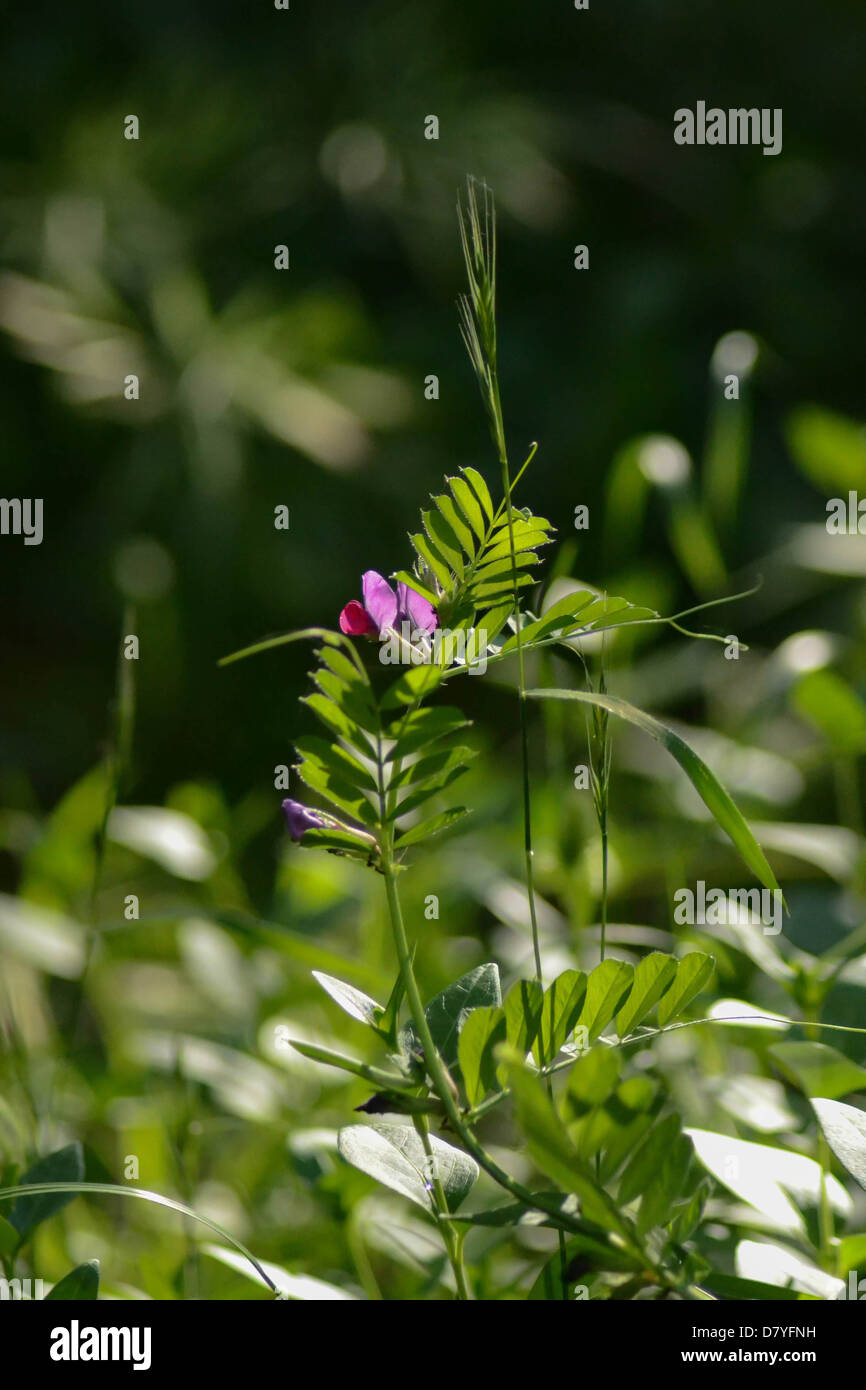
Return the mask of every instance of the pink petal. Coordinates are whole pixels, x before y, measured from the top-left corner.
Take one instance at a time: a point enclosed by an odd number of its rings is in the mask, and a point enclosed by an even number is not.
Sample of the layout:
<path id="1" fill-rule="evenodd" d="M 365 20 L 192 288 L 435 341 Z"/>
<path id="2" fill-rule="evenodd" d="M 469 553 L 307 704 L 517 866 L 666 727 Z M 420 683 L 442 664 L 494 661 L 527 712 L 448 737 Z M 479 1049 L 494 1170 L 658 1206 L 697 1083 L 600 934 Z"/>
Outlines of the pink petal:
<path id="1" fill-rule="evenodd" d="M 339 623 L 341 631 L 346 634 L 355 636 L 375 634 L 378 630 L 361 603 L 357 600 L 351 600 L 344 608 L 340 614 Z"/>
<path id="2" fill-rule="evenodd" d="M 374 624 L 380 635 L 384 629 L 393 627 L 397 618 L 398 608 L 397 598 L 387 581 L 379 574 L 373 570 L 365 572 L 362 578 L 363 603 L 367 614 Z"/>
<path id="3" fill-rule="evenodd" d="M 437 626 L 438 619 L 435 610 L 429 601 L 403 582 L 398 582 L 398 601 L 400 613 L 406 615 L 417 631 L 432 632 Z"/>

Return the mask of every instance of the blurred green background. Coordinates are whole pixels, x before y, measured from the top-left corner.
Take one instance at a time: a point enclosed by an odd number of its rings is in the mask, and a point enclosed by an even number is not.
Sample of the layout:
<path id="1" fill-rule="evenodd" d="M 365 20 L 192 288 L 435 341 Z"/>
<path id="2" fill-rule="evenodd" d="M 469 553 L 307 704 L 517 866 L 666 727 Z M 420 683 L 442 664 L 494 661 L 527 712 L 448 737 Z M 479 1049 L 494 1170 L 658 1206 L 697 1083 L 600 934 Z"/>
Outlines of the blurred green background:
<path id="1" fill-rule="evenodd" d="M 82 10 L 19 11 L 9 29 L 4 82 L 0 331 L 4 496 L 45 498 L 43 545 L 0 537 L 2 667 L 0 877 L 7 1080 L 1 1134 L 11 1164 L 75 1137 L 86 1142 L 90 1175 L 120 1177 L 125 1154 L 142 1155 L 141 1181 L 215 1212 L 265 1256 L 370 1293 L 365 1239 L 345 1217 L 370 1184 L 336 1165 L 327 1135 L 365 1095 L 274 1044 L 279 1021 L 323 1035 L 339 1023 L 307 978 L 317 964 L 378 993 L 392 978 L 377 881 L 331 857 L 287 856 L 273 775 L 310 719 L 299 706 L 309 657 L 294 647 L 218 672 L 217 658 L 268 633 L 335 621 L 366 570 L 404 567 L 418 509 L 445 472 L 470 463 L 495 482 L 495 461 L 455 318 L 462 277 L 454 204 L 467 173 L 489 181 L 499 205 L 501 377 L 514 461 L 539 441 L 523 498 L 559 528 L 558 572 L 671 612 L 764 581 L 756 596 L 693 620 L 750 644 L 737 663 L 671 632 L 621 639 L 610 648 L 611 688 L 682 723 L 758 825 L 795 910 L 772 954 L 825 952 L 863 923 L 862 767 L 866 733 L 866 536 L 828 537 L 825 501 L 866 485 L 863 117 L 866 23 L 861 5 L 644 0 L 527 6 L 422 3 L 150 4 L 145 11 L 90 1 Z M 427 993 L 490 954 L 513 974 L 530 956 L 520 881 L 518 755 L 513 690 L 492 676 L 461 691 L 483 750 L 464 797 L 477 811 L 471 828 L 405 877 Z M 626 736 L 617 739 L 612 888 L 622 951 L 670 942 L 670 888 L 697 875 L 727 883 L 735 864 L 666 766 Z M 550 969 L 593 947 L 599 883 L 593 823 L 571 780 L 585 753 L 582 721 L 555 712 L 533 726 L 540 889 Z M 101 1253 L 116 1284 L 160 1297 L 254 1293 L 256 1288 L 185 1251 L 176 1219 L 108 1203 L 76 1207 L 46 1234 L 39 1272 L 59 1278 L 69 1240 L 81 1260 Z M 672 113 L 701 99 L 711 105 L 783 108 L 784 149 L 676 147 Z M 138 634 L 131 754 L 96 896 L 92 891 L 121 634 Z M 772 1002 L 785 980 L 733 939 L 720 961 L 725 993 Z M 381 1254 L 389 1223 L 369 1218 L 375 1271 L 389 1296 L 420 1296 L 431 1262 Z M 831 1016 L 862 1020 L 863 984 L 856 972 L 835 985 Z M 439 922 L 424 923 L 424 894 L 441 895 Z M 721 379 L 738 371 L 740 400 L 724 401 Z M 140 896 L 140 922 L 123 919 L 125 895 Z M 123 378 L 140 375 L 140 400 L 124 400 Z M 523 1253 L 490 1288 L 521 1278 Z M 573 269 L 575 245 L 589 246 L 590 270 Z M 589 506 L 589 531 L 573 530 L 576 505 Z M 277 244 L 289 246 L 291 269 L 273 269 Z M 127 114 L 139 116 L 139 141 L 122 137 Z M 423 138 L 426 115 L 439 116 L 439 141 Z M 290 508 L 290 530 L 274 529 L 276 506 Z M 439 376 L 439 400 L 423 395 L 428 374 Z"/>

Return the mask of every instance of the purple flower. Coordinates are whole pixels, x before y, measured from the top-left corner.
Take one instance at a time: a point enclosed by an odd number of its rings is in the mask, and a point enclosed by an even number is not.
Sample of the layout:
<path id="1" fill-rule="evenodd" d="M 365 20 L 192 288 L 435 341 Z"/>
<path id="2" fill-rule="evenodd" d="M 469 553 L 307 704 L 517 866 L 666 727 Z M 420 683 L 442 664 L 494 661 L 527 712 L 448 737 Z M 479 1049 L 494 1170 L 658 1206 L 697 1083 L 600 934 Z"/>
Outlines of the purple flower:
<path id="1" fill-rule="evenodd" d="M 287 799 L 282 802 L 282 808 L 285 815 L 288 829 L 292 839 L 299 842 L 306 830 L 314 828 L 324 828 L 327 823 L 322 816 L 301 803 L 291 799 Z"/>
<path id="2" fill-rule="evenodd" d="M 383 635 L 404 621 L 409 621 L 415 630 L 426 633 L 434 631 L 437 625 L 436 611 L 429 602 L 403 581 L 398 582 L 396 594 L 389 583 L 377 572 L 369 570 L 362 577 L 363 603 L 352 599 L 340 613 L 340 629 L 348 635 Z"/>

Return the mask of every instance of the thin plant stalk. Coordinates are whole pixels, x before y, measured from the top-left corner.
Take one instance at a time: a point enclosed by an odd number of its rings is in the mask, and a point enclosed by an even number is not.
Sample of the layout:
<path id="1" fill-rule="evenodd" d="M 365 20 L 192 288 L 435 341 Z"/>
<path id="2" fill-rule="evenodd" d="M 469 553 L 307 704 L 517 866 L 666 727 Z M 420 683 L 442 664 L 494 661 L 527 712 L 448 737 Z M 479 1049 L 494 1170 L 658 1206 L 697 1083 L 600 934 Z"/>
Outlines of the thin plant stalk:
<path id="1" fill-rule="evenodd" d="M 464 339 L 476 370 L 488 410 L 491 429 L 500 464 L 502 492 L 506 507 L 517 654 L 525 874 L 535 974 L 538 985 L 544 989 L 535 893 L 528 721 L 524 654 L 521 630 L 518 573 L 514 536 L 514 512 L 509 462 L 499 384 L 496 323 L 496 220 L 492 195 L 485 185 L 483 192 L 483 218 L 479 211 L 475 185 L 470 182 L 466 216 L 460 215 L 461 239 L 469 282 L 469 296 L 461 299 L 461 316 Z M 565 1293 L 567 1259 L 564 1236 L 560 1230 L 559 1245 L 563 1298 Z M 553 1100 L 552 1082 L 547 1078 L 546 1082 L 549 1098 Z M 548 1059 L 542 1055 L 541 1060 L 544 1066 Z"/>

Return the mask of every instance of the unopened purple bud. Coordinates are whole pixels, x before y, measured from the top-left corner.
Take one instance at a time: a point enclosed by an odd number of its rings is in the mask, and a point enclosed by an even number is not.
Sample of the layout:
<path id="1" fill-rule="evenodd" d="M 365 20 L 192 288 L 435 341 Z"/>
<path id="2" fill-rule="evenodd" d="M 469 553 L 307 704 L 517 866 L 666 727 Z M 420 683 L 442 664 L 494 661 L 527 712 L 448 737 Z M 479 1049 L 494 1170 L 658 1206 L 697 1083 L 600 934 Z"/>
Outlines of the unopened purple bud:
<path id="1" fill-rule="evenodd" d="M 292 839 L 299 842 L 306 830 L 314 828 L 322 828 L 327 824 L 322 816 L 299 802 L 291 799 L 287 799 L 282 802 L 282 808 L 285 815 L 288 829 Z"/>

